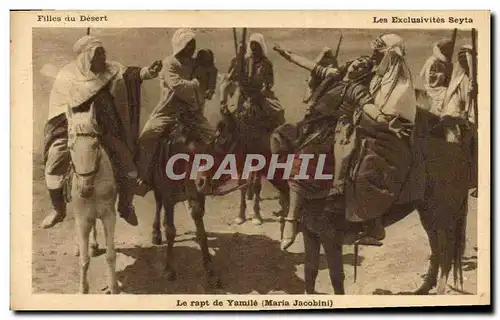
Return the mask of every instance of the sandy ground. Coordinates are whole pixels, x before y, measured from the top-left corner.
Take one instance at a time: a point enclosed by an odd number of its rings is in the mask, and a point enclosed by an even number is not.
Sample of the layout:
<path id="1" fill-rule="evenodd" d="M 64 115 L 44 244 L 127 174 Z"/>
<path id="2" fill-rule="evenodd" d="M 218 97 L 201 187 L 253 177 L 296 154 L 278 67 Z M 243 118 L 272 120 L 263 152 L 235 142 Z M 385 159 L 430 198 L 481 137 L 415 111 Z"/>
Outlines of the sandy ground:
<path id="1" fill-rule="evenodd" d="M 303 248 L 301 235 L 288 254 L 279 250 L 279 225 L 271 213 L 278 208 L 277 193 L 269 184 L 264 183 L 262 208 L 265 223 L 258 227 L 248 222 L 239 226 L 230 224 L 239 207 L 239 193 L 208 199 L 205 222 L 209 237 L 209 245 L 216 271 L 221 278 L 223 287 L 218 293 L 241 294 L 256 293 L 260 294 L 277 293 L 299 294 L 303 292 Z M 76 243 L 73 215 L 70 205 L 69 215 L 63 223 L 50 230 L 39 229 L 39 224 L 50 205 L 43 178 L 43 164 L 40 157 L 43 146 L 43 128 L 47 115 L 48 95 L 52 85 L 51 70 L 56 70 L 72 59 L 71 49 L 75 41 L 85 33 L 85 29 L 34 29 L 33 56 L 34 97 L 33 238 L 32 280 L 34 293 L 75 293 L 78 288 L 78 258 L 73 254 Z M 177 281 L 167 282 L 163 274 L 164 246 L 153 246 L 150 239 L 154 212 L 154 201 L 151 193 L 146 198 L 136 198 L 135 203 L 140 225 L 133 228 L 120 219 L 117 223 L 116 236 L 118 277 L 126 294 L 197 293 L 211 292 L 206 287 L 199 248 L 195 241 L 194 224 L 182 205 L 177 206 L 175 221 L 178 233 L 174 250 Z M 353 284 L 353 248 L 345 245 L 344 256 L 347 294 L 390 294 L 414 290 L 420 285 L 427 266 L 430 250 L 427 238 L 416 213 L 412 213 L 404 219 L 388 228 L 384 246 L 379 248 L 361 248 L 357 282 Z M 146 65 L 167 55 L 170 50 L 171 29 L 99 29 L 91 31 L 105 42 L 109 59 L 132 65 Z M 298 121 L 306 108 L 300 102 L 307 73 L 288 63 L 269 50 L 269 55 L 275 66 L 276 82 L 276 93 L 286 108 L 288 121 Z M 259 30 L 266 36 L 269 48 L 275 41 L 283 47 L 312 58 L 326 45 L 335 47 L 339 34 L 338 30 L 312 30 L 282 29 L 278 30 Z M 464 292 L 459 292 L 450 286 L 446 291 L 451 294 L 474 294 L 477 289 L 477 257 L 474 249 L 477 245 L 477 222 L 476 200 L 471 198 L 469 204 L 466 252 L 464 262 Z M 398 30 L 407 41 L 408 63 L 419 87 L 418 72 L 432 51 L 432 43 L 452 32 Z M 215 53 L 217 67 L 224 73 L 234 53 L 231 30 L 199 30 L 199 47 L 210 47 Z M 369 41 L 384 31 L 370 30 L 344 30 L 344 38 L 340 58 L 341 62 L 361 54 L 369 54 Z M 104 254 L 92 259 L 89 272 L 91 293 L 100 293 L 105 281 L 105 263 Z M 146 119 L 158 98 L 158 84 L 155 80 L 144 83 L 142 122 Z M 333 293 L 325 260 L 322 256 L 316 290 L 325 293 Z M 213 123 L 218 117 L 215 101 L 207 106 L 207 117 Z M 468 34 L 459 34 L 457 46 L 469 43 Z M 104 247 L 101 225 L 97 225 L 99 246 Z M 307 46 L 296 39 L 307 39 Z"/>

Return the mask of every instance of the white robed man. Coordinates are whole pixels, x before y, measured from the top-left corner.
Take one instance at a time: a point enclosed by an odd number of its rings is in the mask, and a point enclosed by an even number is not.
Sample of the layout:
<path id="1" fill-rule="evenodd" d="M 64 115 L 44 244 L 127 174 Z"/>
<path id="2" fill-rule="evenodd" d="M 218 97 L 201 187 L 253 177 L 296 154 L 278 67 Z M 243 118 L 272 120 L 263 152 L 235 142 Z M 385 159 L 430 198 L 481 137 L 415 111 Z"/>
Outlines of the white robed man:
<path id="1" fill-rule="evenodd" d="M 117 62 L 107 61 L 103 43 L 94 36 L 87 35 L 80 38 L 72 48 L 76 58 L 61 69 L 55 80 L 49 99 L 49 115 L 44 134 L 45 142 L 44 148 L 45 178 L 53 209 L 42 222 L 42 227 L 49 228 L 63 221 L 66 216 L 66 203 L 64 195 L 65 178 L 71 161 L 67 144 L 68 140 L 68 125 L 66 114 L 69 107 L 74 112 L 87 111 L 93 103 L 96 120 L 102 135 L 102 141 L 113 165 L 119 195 L 118 212 L 127 223 L 134 226 L 139 225 L 132 202 L 138 174 L 133 158 L 134 127 L 139 126 L 140 90 L 142 80 L 155 78 L 162 67 L 161 61 L 155 61 L 148 67 L 125 67 Z"/>
<path id="2" fill-rule="evenodd" d="M 435 115 L 440 116 L 443 107 L 445 95 L 450 81 L 453 68 L 452 58 L 453 46 L 453 41 L 446 38 L 434 43 L 432 56 L 428 58 L 423 67 L 420 74 L 423 80 L 425 90 L 430 99 L 430 109 L 429 111 Z"/>
<path id="3" fill-rule="evenodd" d="M 197 72 L 196 60 L 192 57 L 196 50 L 196 38 L 193 30 L 181 28 L 177 30 L 172 37 L 172 45 L 173 53 L 163 60 L 163 68 L 159 76 L 161 93 L 160 99 L 141 132 L 138 143 L 139 147 L 138 161 L 139 175 L 139 186 L 136 194 L 143 197 L 152 189 L 153 179 L 152 167 L 161 139 L 169 136 L 176 124 L 180 124 L 189 129 L 189 134 L 195 145 L 200 147 L 207 146 L 215 136 L 215 132 L 203 114 L 203 108 L 206 98 L 212 96 L 206 92 L 206 86 L 200 83 L 200 79 L 196 78 Z"/>
<path id="4" fill-rule="evenodd" d="M 476 114 L 474 111 L 474 99 L 477 92 L 477 87 L 473 80 L 472 70 L 473 60 L 474 59 L 472 46 L 468 45 L 464 45 L 459 49 L 458 56 L 458 63 L 454 69 L 444 101 L 444 106 L 441 115 L 442 123 L 445 130 L 447 141 L 461 143 L 464 150 L 469 156 L 471 188 L 477 188 L 477 130 L 476 132 L 477 124 Z"/>

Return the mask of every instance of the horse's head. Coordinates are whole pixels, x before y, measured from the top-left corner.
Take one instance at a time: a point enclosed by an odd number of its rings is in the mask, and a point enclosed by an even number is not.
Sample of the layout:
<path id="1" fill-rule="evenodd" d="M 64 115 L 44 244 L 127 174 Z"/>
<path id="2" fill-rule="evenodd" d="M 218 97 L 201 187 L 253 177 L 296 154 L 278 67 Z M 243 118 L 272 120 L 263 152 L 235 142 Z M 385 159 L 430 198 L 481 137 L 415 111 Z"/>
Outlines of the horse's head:
<path id="1" fill-rule="evenodd" d="M 193 165 L 193 155 L 205 153 L 209 153 L 210 146 L 196 138 L 188 126 L 178 123 L 173 129 L 170 135 L 170 140 L 172 144 L 170 155 L 179 153 L 191 155 L 191 163 L 189 167 Z M 209 190 L 210 176 L 211 172 L 198 170 L 196 173 L 195 184 L 200 193 L 205 193 Z M 187 175 L 190 176 L 191 172 L 187 172 Z"/>
<path id="2" fill-rule="evenodd" d="M 91 197 L 94 193 L 94 178 L 99 169 L 100 157 L 100 135 L 94 113 L 94 106 L 92 102 L 88 111 L 80 112 L 75 112 L 69 109 L 67 113 L 68 123 L 68 147 L 70 151 L 71 159 L 74 173 L 76 177 L 76 185 L 82 197 L 87 198 Z"/>

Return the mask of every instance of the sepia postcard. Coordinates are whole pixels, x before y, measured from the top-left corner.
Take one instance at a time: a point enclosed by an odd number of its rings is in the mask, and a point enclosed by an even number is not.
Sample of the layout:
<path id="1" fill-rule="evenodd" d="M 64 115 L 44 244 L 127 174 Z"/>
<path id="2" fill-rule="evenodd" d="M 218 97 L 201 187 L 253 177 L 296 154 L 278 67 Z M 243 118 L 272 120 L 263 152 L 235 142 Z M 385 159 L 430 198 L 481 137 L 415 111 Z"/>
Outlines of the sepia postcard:
<path id="1" fill-rule="evenodd" d="M 491 305 L 490 260 L 490 89 L 490 11 L 43 11 L 11 11 L 11 295 L 11 310 L 230 310 L 290 310 L 425 306 Z"/>

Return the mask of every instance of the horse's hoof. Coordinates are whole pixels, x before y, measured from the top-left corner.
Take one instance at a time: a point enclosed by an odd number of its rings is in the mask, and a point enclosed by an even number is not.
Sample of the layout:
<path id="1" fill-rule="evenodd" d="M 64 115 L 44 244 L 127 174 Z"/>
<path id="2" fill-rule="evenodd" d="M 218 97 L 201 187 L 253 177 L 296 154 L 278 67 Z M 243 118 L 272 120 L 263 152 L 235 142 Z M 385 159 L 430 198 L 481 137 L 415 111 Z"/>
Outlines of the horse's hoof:
<path id="1" fill-rule="evenodd" d="M 262 225 L 263 223 L 263 222 L 262 218 L 258 217 L 259 218 L 255 217 L 253 218 L 252 219 L 252 223 L 255 225 Z"/>
<path id="2" fill-rule="evenodd" d="M 89 256 L 91 257 L 95 257 L 97 256 L 99 252 L 99 248 L 97 244 L 95 245 L 91 245 L 89 249 Z"/>
<path id="3" fill-rule="evenodd" d="M 172 281 L 176 280 L 176 272 L 174 270 L 168 269 L 165 272 L 165 276 L 168 281 Z"/>
<path id="4" fill-rule="evenodd" d="M 428 295 L 430 291 L 435 285 L 433 285 L 427 282 L 424 282 L 421 287 L 415 291 L 414 290 L 414 295 Z"/>
<path id="5" fill-rule="evenodd" d="M 118 284 L 113 288 L 109 288 L 109 286 L 107 286 L 100 290 L 104 292 L 104 294 L 110 295 L 108 294 L 119 294 L 120 290 L 119 292 L 119 286 Z"/>
<path id="6" fill-rule="evenodd" d="M 162 239 L 161 235 L 153 235 L 152 240 L 152 244 L 155 245 L 161 245 L 162 243 Z"/>
<path id="7" fill-rule="evenodd" d="M 234 223 L 238 225 L 240 225 L 244 223 L 245 221 L 245 219 L 240 217 L 238 217 L 234 219 Z"/>
<path id="8" fill-rule="evenodd" d="M 208 284 L 211 289 L 220 289 L 222 288 L 222 284 L 219 277 L 215 276 L 212 276 L 208 278 Z"/>
<path id="9" fill-rule="evenodd" d="M 79 293 L 82 294 L 89 294 L 89 285 L 87 284 L 81 284 L 80 287 Z"/>

